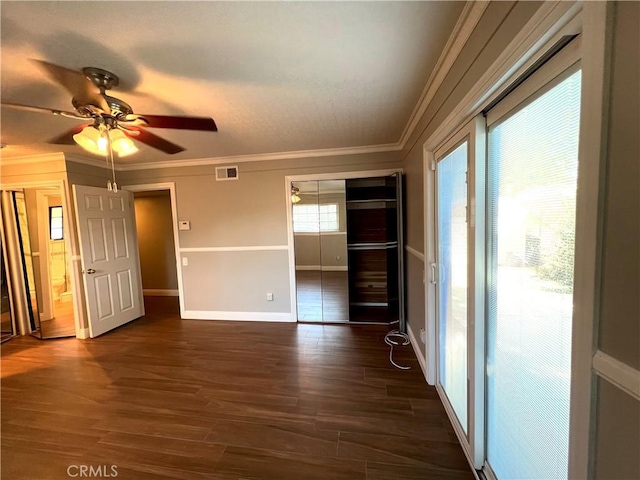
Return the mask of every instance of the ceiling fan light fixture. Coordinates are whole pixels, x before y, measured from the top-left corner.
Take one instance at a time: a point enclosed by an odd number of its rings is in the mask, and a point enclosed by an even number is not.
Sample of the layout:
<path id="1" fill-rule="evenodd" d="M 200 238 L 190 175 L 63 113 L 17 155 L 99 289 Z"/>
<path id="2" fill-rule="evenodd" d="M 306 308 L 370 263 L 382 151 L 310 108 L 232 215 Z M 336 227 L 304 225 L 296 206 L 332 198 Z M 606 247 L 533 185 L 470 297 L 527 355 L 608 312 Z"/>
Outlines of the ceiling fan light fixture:
<path id="1" fill-rule="evenodd" d="M 109 136 L 111 141 L 112 149 L 117 153 L 120 158 L 125 157 L 133 154 L 139 151 L 138 149 L 132 140 L 124 134 L 120 129 L 116 129 L 109 132 Z"/>
<path id="2" fill-rule="evenodd" d="M 81 132 L 74 135 L 73 136 L 74 141 L 84 149 L 89 152 L 98 155 L 104 156 L 107 148 L 106 139 L 102 136 L 100 131 L 93 126 L 86 126 Z"/>
<path id="3" fill-rule="evenodd" d="M 294 205 L 295 204 L 301 201 L 301 197 L 298 195 L 299 191 L 299 188 L 295 187 L 292 186 L 291 193 L 291 201 Z"/>
<path id="4" fill-rule="evenodd" d="M 111 141 L 112 149 L 117 153 L 119 157 L 124 157 L 139 152 L 133 141 L 124 134 L 121 130 L 117 129 L 109 130 L 107 138 L 107 132 L 104 128 L 100 130 L 93 126 L 87 126 L 79 133 L 73 136 L 74 141 L 84 149 L 89 152 L 97 155 L 104 156 L 107 152 L 109 139 Z"/>

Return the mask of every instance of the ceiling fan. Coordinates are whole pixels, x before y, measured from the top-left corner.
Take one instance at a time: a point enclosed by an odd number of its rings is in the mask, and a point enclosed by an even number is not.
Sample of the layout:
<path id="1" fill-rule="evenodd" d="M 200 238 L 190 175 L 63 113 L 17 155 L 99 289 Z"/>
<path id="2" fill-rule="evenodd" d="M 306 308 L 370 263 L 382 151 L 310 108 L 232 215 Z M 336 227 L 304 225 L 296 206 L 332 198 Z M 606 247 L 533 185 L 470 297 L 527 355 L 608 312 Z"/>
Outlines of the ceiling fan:
<path id="1" fill-rule="evenodd" d="M 105 93 L 119 84 L 119 78 L 111 72 L 95 67 L 85 67 L 80 72 L 39 60 L 34 60 L 49 76 L 53 80 L 63 86 L 72 96 L 73 112 L 6 102 L 2 102 L 3 106 L 22 110 L 46 113 L 87 121 L 53 139 L 49 143 L 65 145 L 78 144 L 92 153 L 104 155 L 107 148 L 112 149 L 121 157 L 134 153 L 138 150 L 131 138 L 168 154 L 176 154 L 186 149 L 146 130 L 147 127 L 217 132 L 217 127 L 213 119 L 208 117 L 196 117 L 135 114 L 131 106 L 122 100 Z"/>

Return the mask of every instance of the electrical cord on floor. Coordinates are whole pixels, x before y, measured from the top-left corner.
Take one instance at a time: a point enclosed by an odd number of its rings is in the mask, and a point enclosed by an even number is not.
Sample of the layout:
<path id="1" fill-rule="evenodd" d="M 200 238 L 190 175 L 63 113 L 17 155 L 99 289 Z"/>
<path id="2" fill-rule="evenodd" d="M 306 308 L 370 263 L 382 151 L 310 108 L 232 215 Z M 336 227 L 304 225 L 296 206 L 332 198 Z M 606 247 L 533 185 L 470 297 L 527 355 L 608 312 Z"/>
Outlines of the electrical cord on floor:
<path id="1" fill-rule="evenodd" d="M 407 334 L 403 333 L 398 330 L 392 330 L 386 334 L 384 340 L 386 344 L 390 346 L 390 350 L 389 359 L 392 365 L 399 369 L 403 370 L 407 370 L 411 368 L 410 366 L 403 366 L 396 363 L 393 359 L 393 352 L 395 346 L 405 346 L 410 344 L 410 340 Z"/>

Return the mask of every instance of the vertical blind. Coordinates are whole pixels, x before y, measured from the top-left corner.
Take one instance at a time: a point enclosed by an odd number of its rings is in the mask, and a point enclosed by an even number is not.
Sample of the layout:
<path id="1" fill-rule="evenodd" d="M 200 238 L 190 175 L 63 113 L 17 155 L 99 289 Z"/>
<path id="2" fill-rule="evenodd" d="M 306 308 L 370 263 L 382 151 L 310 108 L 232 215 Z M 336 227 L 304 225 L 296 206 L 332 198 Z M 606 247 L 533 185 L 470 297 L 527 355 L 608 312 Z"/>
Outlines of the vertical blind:
<path id="1" fill-rule="evenodd" d="M 567 479 L 568 459 L 573 275 L 581 74 L 577 70 L 544 93 L 491 126 L 488 137 L 488 197 L 489 219 L 488 227 L 487 370 L 487 462 L 499 480 L 524 479 Z"/>

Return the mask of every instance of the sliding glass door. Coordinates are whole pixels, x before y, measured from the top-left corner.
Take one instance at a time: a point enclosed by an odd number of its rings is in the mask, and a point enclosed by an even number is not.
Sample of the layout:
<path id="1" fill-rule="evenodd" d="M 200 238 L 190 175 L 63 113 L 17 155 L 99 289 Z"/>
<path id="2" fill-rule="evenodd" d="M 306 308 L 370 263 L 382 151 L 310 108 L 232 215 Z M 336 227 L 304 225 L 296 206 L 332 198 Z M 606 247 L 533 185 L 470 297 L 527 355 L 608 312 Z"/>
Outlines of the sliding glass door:
<path id="1" fill-rule="evenodd" d="M 581 86 L 578 43 L 571 43 L 509 93 L 471 121 L 434 152 L 427 178 L 432 180 L 434 206 L 428 210 L 428 223 L 434 227 L 433 241 L 427 236 L 432 272 L 426 296 L 433 302 L 436 359 L 435 384 L 469 462 L 491 479 L 567 479 L 568 471 L 575 228 Z"/>
<path id="2" fill-rule="evenodd" d="M 468 431 L 468 365 L 468 314 L 467 295 L 468 281 L 467 183 L 468 158 L 469 142 L 465 140 L 437 160 L 437 255 L 438 261 L 437 304 L 439 359 L 438 383 L 443 389 L 465 435 Z"/>
<path id="3" fill-rule="evenodd" d="M 488 133 L 488 200 L 487 299 L 486 418 L 487 462 L 497 479 L 567 479 L 568 459 L 574 245 L 581 79 L 580 71 L 575 67 L 555 79 L 524 101 L 487 117 Z"/>

